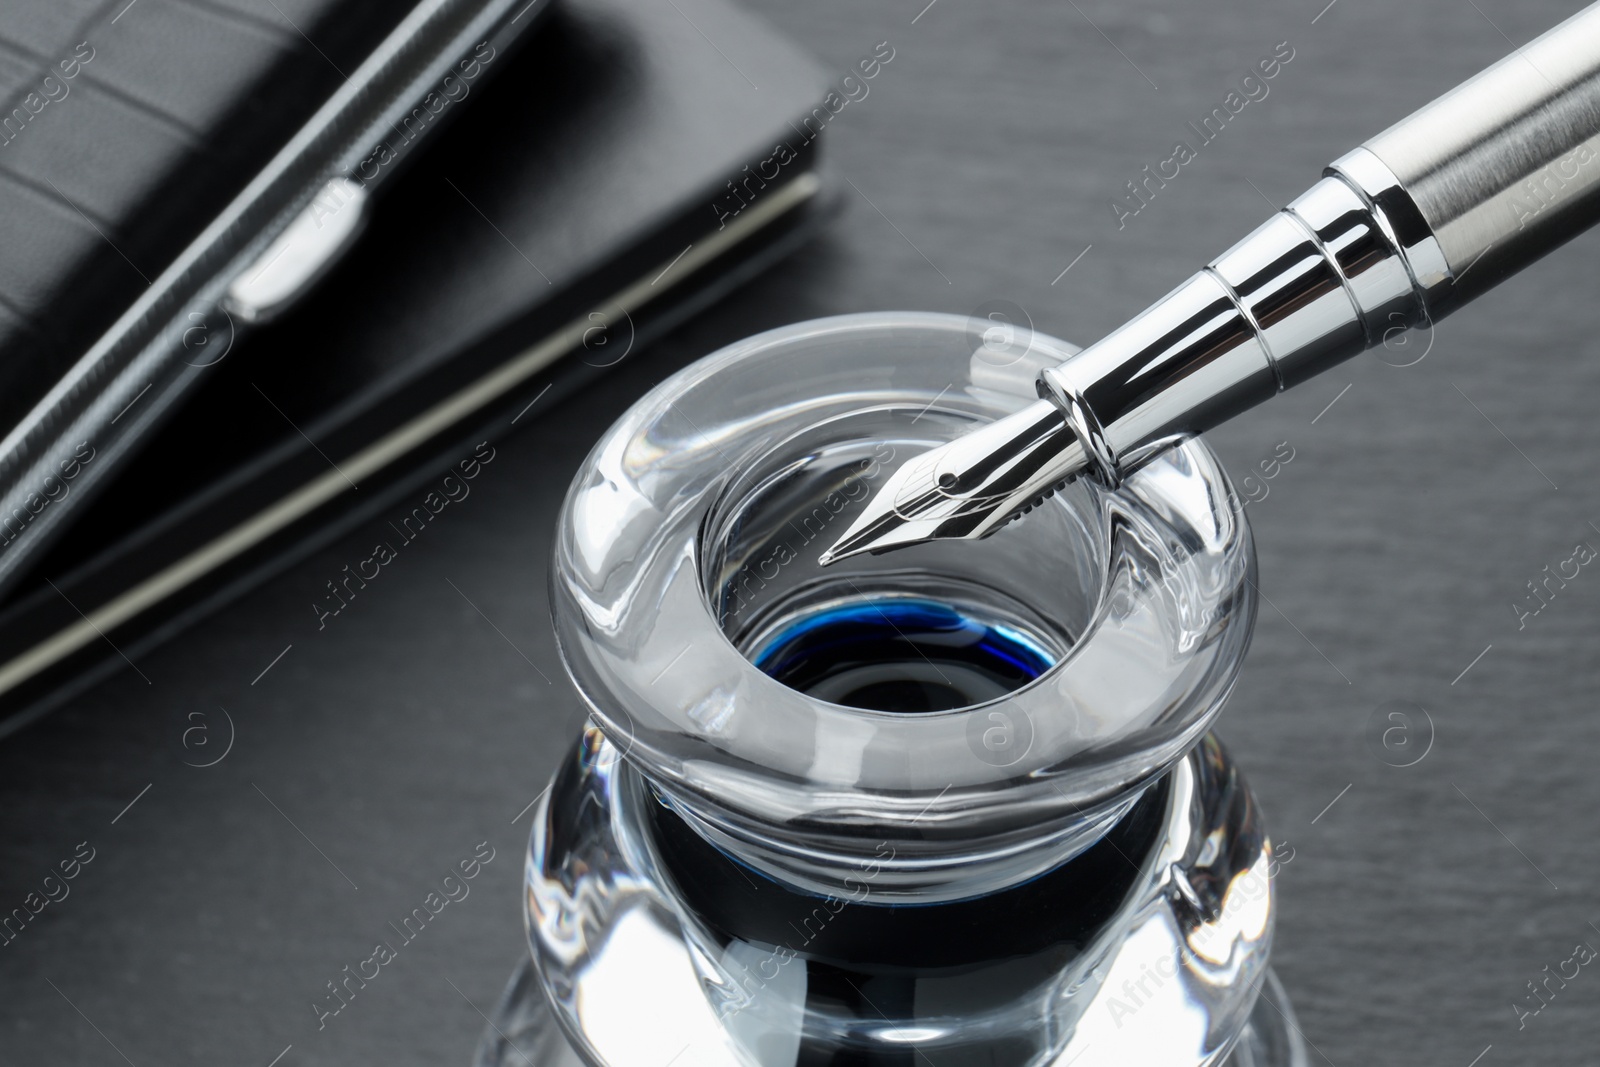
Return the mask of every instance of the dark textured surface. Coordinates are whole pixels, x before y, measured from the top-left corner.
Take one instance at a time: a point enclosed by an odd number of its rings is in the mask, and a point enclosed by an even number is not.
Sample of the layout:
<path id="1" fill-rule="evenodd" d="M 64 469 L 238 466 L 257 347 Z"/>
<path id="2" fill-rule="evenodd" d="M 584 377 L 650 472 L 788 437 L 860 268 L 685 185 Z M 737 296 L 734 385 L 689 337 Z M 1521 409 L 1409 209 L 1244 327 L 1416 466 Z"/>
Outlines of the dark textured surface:
<path id="1" fill-rule="evenodd" d="M 545 564 L 555 504 L 592 438 L 648 385 L 681 363 L 757 329 L 821 314 L 901 306 L 967 312 L 992 299 L 1020 303 L 1042 329 L 1085 342 L 1119 323 L 1310 183 L 1327 160 L 1509 49 L 1562 18 L 1566 4 L 1449 0 L 1386 5 L 1340 0 L 1313 22 L 1323 4 L 982 4 L 940 0 L 912 23 L 922 5 L 776 4 L 760 6 L 840 75 L 887 39 L 896 57 L 826 132 L 851 208 L 818 243 L 572 402 L 504 438 L 471 493 L 320 634 L 308 603 L 373 537 L 352 535 L 137 664 L 89 694 L 0 748 L 7 910 L 85 838 L 99 851 L 62 900 L 0 952 L 0 1062 L 69 1064 L 131 1063 L 266 1063 L 292 1043 L 282 1063 L 462 1063 L 521 947 L 516 895 L 527 805 L 574 734 L 580 710 L 560 676 L 545 610 Z M 1286 440 L 1295 454 L 1249 511 L 1260 549 L 1263 608 L 1254 649 L 1220 728 L 1254 783 L 1276 837 L 1296 850 L 1280 876 L 1279 968 L 1323 1063 L 1592 1063 L 1600 1037 L 1600 974 L 1587 967 L 1520 1031 L 1512 1004 L 1584 939 L 1600 947 L 1596 688 L 1600 686 L 1600 578 L 1587 566 L 1521 631 L 1512 608 L 1532 577 L 1600 538 L 1600 480 L 1585 462 L 1600 444 L 1600 306 L 1594 298 L 1600 241 L 1591 235 L 1439 326 L 1427 358 L 1402 370 L 1365 357 L 1226 427 L 1212 439 L 1238 477 Z M 453 904 L 321 1033 L 308 1005 L 484 839 L 498 850 L 464 902 Z M 1119 232 L 1107 202 L 1146 163 L 1154 164 L 1280 40 L 1296 54 L 1256 101 Z M 1432 750 L 1411 768 L 1385 766 L 1369 742 L 1372 711 L 1389 700 L 1420 701 L 1435 724 Z M 181 741 L 202 720 L 221 744 L 223 706 L 238 727 L 232 753 L 209 770 L 183 766 L 215 757 Z"/>

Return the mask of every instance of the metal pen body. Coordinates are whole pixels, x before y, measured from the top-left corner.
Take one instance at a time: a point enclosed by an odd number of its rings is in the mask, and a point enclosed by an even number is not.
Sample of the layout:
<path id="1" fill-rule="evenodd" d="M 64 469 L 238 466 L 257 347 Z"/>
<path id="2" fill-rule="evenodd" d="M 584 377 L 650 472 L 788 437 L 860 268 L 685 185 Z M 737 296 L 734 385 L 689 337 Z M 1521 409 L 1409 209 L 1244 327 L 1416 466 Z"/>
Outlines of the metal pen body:
<path id="1" fill-rule="evenodd" d="M 1173 439 L 1202 431 L 1378 343 L 1393 332 L 1440 319 L 1600 219 L 1600 6 L 1595 4 L 1333 163 L 1321 181 L 1161 301 L 1066 365 L 1041 375 L 1041 391 L 1074 419 L 1092 415 L 1105 446 L 1095 458 L 1099 474 L 1112 480 Z"/>
<path id="2" fill-rule="evenodd" d="M 1198 434 L 1404 329 L 1436 321 L 1600 220 L 1600 5 L 1596 3 L 1334 162 L 1318 183 L 1129 323 L 1038 378 L 1041 403 L 921 457 L 879 495 L 826 559 L 932 539 L 984 537 L 1085 469 L 1110 484 L 1176 440 Z M 1052 409 L 1072 434 L 1044 433 Z"/>

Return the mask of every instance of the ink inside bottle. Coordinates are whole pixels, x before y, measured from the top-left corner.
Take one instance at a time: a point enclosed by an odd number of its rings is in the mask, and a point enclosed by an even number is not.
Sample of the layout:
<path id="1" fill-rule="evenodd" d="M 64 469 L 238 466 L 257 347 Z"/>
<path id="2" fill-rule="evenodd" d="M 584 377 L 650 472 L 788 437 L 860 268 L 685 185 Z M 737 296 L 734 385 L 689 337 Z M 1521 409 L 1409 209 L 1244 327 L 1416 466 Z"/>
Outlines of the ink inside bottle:
<path id="1" fill-rule="evenodd" d="M 946 711 L 995 699 L 1041 676 L 1058 658 L 1038 640 L 1007 620 L 986 617 L 975 609 L 918 597 L 885 597 L 845 602 L 821 608 L 788 623 L 750 656 L 755 665 L 773 678 L 809 696 L 848 707 L 902 713 Z"/>

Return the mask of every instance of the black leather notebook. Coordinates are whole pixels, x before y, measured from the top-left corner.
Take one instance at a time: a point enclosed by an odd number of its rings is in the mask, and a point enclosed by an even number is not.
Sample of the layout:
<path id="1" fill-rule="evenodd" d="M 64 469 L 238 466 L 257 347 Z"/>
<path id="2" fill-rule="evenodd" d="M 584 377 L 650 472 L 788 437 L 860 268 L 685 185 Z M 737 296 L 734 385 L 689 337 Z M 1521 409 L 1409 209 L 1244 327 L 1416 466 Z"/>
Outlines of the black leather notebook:
<path id="1" fill-rule="evenodd" d="M 16 0 L 0 7 L 0 331 L 0 593 L 10 589 L 135 449 L 205 377 L 208 335 L 227 317 L 235 334 L 289 306 L 347 246 L 380 193 L 487 83 L 491 58 L 507 56 L 540 20 L 548 0 Z"/>
<path id="2" fill-rule="evenodd" d="M 340 68 L 355 70 L 406 12 L 406 5 L 359 0 L 287 0 L 283 18 L 266 3 L 185 4 L 167 0 L 127 1 L 11 0 L 0 6 L 0 172 L 0 353 L 0 425 L 12 428 L 271 158 L 341 83 Z M 301 38 L 290 18 L 304 25 L 310 38 Z"/>
<path id="3" fill-rule="evenodd" d="M 0 613 L 0 731 L 9 731 L 110 670 L 136 671 L 139 654 L 300 554 L 455 474 L 489 442 L 552 409 L 564 392 L 601 378 L 618 360 L 640 358 L 648 338 L 723 292 L 800 241 L 823 206 L 815 140 L 801 123 L 828 90 L 816 66 L 757 21 L 719 0 L 563 0 L 482 93 L 389 188 L 359 241 L 292 312 L 235 340 L 224 324 L 208 323 L 202 376 L 183 406 L 18 585 Z"/>

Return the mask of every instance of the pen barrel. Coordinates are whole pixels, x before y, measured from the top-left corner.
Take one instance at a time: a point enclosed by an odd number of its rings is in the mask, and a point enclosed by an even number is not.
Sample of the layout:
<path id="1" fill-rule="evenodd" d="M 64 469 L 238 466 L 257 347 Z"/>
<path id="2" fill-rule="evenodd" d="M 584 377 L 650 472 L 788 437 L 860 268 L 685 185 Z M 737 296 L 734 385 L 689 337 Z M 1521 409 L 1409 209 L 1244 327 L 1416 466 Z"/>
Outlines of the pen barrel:
<path id="1" fill-rule="evenodd" d="M 1408 195 L 1432 234 L 1441 273 L 1419 278 L 1430 315 L 1438 319 L 1600 220 L 1600 4 L 1593 4 L 1367 142 L 1362 147 L 1384 165 Z"/>
<path id="2" fill-rule="evenodd" d="M 1039 394 L 1055 402 L 1088 448 L 1102 479 L 1112 482 L 1176 440 L 1202 432 L 1343 360 L 1447 314 L 1600 219 L 1600 4 L 1595 4 L 1333 163 L 1322 180 L 1201 271 L 1115 332 L 1039 378 Z"/>

